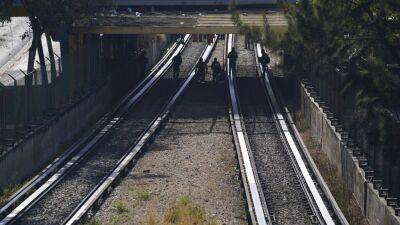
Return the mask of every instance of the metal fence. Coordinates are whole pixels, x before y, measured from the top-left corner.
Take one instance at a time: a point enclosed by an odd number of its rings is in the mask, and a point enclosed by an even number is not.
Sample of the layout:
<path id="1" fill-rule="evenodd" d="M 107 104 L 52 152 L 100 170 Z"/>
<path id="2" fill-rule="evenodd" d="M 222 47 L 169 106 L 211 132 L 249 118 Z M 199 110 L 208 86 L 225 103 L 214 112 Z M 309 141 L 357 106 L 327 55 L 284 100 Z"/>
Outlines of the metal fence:
<path id="1" fill-rule="evenodd" d="M 11 78 L 13 82 L 7 85 L 1 84 L 0 87 L 0 132 L 2 139 L 12 138 L 15 133 L 21 133 L 21 131 L 35 125 L 39 121 L 44 119 L 48 113 L 60 107 L 67 102 L 67 98 L 65 90 L 65 76 L 62 75 L 61 58 L 57 55 L 55 55 L 56 59 L 55 71 L 52 72 L 50 63 L 46 63 L 46 69 L 48 74 L 55 74 L 49 77 L 49 83 L 47 84 L 42 81 L 41 73 L 40 69 L 36 69 L 28 73 L 21 71 L 14 72 L 11 74 L 4 74 Z"/>
<path id="2" fill-rule="evenodd" d="M 35 64 L 36 69 L 28 73 L 21 71 L 13 71 L 9 74 L 4 74 L 11 79 L 0 84 L 0 155 L 32 131 L 46 123 L 50 119 L 62 114 L 76 103 L 108 82 L 112 88 L 110 95 L 117 100 L 137 82 L 143 78 L 143 74 L 138 73 L 140 65 L 138 63 L 136 50 L 147 45 L 136 36 L 128 35 L 88 35 L 83 38 L 84 43 L 81 49 L 71 51 L 66 47 L 60 49 L 65 52 L 62 58 L 54 54 L 55 63 L 51 64 L 49 58 L 46 59 L 46 73 L 40 69 L 39 62 Z"/>

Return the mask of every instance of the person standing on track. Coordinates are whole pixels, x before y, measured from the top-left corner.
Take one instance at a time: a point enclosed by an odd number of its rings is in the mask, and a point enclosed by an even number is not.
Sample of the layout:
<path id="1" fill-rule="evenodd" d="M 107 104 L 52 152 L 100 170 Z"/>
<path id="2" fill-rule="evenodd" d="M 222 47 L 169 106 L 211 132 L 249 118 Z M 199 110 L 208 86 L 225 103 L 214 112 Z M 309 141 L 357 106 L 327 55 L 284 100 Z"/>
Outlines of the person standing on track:
<path id="1" fill-rule="evenodd" d="M 213 81 L 216 82 L 217 82 L 221 73 L 222 69 L 221 65 L 218 61 L 217 58 L 214 58 L 214 60 L 211 65 L 211 68 L 213 72 Z"/>
<path id="2" fill-rule="evenodd" d="M 263 69 L 263 73 L 264 72 L 268 71 L 268 65 L 270 62 L 270 58 L 264 49 L 262 49 L 261 56 L 260 58 L 259 56 L 259 61 L 261 64 Z"/>
<path id="3" fill-rule="evenodd" d="M 173 77 L 174 79 L 178 79 L 179 77 L 180 71 L 180 67 L 182 63 L 182 58 L 180 53 L 179 53 L 175 56 L 174 56 L 172 60 L 173 64 Z"/>
<path id="4" fill-rule="evenodd" d="M 236 51 L 235 52 L 235 48 L 232 48 L 231 52 L 229 53 L 227 57 L 229 60 L 229 65 L 232 71 L 233 70 L 235 73 L 236 69 L 236 64 L 238 57 L 238 55 Z"/>
<path id="5" fill-rule="evenodd" d="M 205 81 L 205 76 L 207 72 L 207 66 L 206 61 L 205 63 L 201 57 L 196 67 L 196 74 L 198 78 L 198 81 L 202 83 L 206 82 Z"/>
<path id="6" fill-rule="evenodd" d="M 252 42 L 251 37 L 252 39 L 250 32 L 247 32 L 245 35 L 245 49 L 251 50 L 251 46 Z"/>

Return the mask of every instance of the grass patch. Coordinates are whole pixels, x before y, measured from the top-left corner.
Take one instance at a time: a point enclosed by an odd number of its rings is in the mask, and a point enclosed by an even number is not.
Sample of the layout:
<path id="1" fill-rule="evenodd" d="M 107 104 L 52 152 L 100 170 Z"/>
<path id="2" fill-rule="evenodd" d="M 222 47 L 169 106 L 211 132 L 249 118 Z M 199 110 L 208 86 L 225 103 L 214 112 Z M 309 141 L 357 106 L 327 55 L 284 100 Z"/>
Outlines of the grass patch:
<path id="1" fill-rule="evenodd" d="M 147 190 L 142 190 L 144 191 L 139 191 L 137 192 L 138 196 L 138 198 L 142 201 L 148 201 L 150 198 L 150 192 Z"/>
<path id="2" fill-rule="evenodd" d="M 369 224 L 364 216 L 355 199 L 352 193 L 345 185 L 345 184 L 339 175 L 337 169 L 329 160 L 325 153 L 321 151 L 321 147 L 312 137 L 309 129 L 301 133 L 301 134 L 305 144 L 310 152 L 316 164 L 324 179 L 328 185 L 331 192 L 350 225 L 367 225 Z"/>
<path id="3" fill-rule="evenodd" d="M 230 161 L 230 154 L 229 156 L 228 152 L 225 152 L 221 153 L 221 154 L 219 158 L 220 161 L 226 163 Z"/>
<path id="4" fill-rule="evenodd" d="M 238 218 L 245 219 L 247 218 L 247 210 L 245 209 L 240 209 L 238 213 Z"/>
<path id="5" fill-rule="evenodd" d="M 126 223 L 131 219 L 131 215 L 126 213 L 122 214 L 120 214 L 111 216 L 109 224 L 112 225 L 120 225 L 124 223 Z"/>
<path id="6" fill-rule="evenodd" d="M 183 197 L 176 202 L 170 205 L 170 206 L 163 215 L 163 218 L 160 223 L 159 220 L 155 219 L 152 215 L 148 216 L 144 224 L 145 225 L 156 225 L 154 224 L 161 225 L 218 225 L 214 218 L 211 217 L 206 214 L 205 210 L 200 207 L 196 205 L 187 197 Z"/>
<path id="7" fill-rule="evenodd" d="M 158 225 L 158 222 L 153 215 L 151 215 L 147 217 L 145 224 L 148 225 Z"/>
<path id="8" fill-rule="evenodd" d="M 112 203 L 112 205 L 113 211 L 117 213 L 118 214 L 123 214 L 129 212 L 129 211 L 127 207 L 124 202 L 120 201 L 121 200 L 117 200 Z"/>
<path id="9" fill-rule="evenodd" d="M 112 204 L 112 211 L 116 212 L 114 213 L 116 214 L 112 215 L 108 223 L 106 224 L 113 225 L 118 225 L 126 223 L 131 219 L 132 215 L 130 212 L 130 211 L 124 202 L 120 200 L 114 200 Z"/>

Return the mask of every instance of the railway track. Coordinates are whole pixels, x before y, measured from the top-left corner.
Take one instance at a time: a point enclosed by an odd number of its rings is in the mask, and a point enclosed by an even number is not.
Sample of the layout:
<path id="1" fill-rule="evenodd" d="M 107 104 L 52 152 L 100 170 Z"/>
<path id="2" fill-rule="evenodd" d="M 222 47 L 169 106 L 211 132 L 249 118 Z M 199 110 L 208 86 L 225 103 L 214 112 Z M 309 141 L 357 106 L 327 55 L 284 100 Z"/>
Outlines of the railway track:
<path id="1" fill-rule="evenodd" d="M 212 45 L 190 43 L 188 34 L 184 39 L 188 49 L 183 53 L 184 65 L 180 82 L 170 79 L 172 75 L 169 69 L 172 56 L 184 49 L 185 44 L 176 43 L 166 55 L 151 71 L 147 78 L 123 100 L 116 110 L 111 113 L 95 131 L 68 151 L 65 155 L 58 159 L 38 176 L 18 191 L 0 211 L 0 215 L 5 215 L 0 224 L 77 224 L 90 217 L 121 177 L 133 166 L 140 151 L 161 127 L 180 97 L 195 77 L 194 66 L 200 57 L 207 60 L 212 53 L 217 37 Z M 235 46 L 239 51 L 239 63 L 236 71 L 231 70 L 227 61 L 229 91 L 231 103 L 230 118 L 251 220 L 252 224 L 264 225 L 271 224 L 317 224 L 326 225 L 339 224 L 344 225 L 348 224 L 334 201 L 311 159 L 303 150 L 300 144 L 292 136 L 294 132 L 288 124 L 292 123 L 281 110 L 270 84 L 267 71 L 262 71 L 256 56 L 260 53 L 261 46 L 256 44 L 254 52 L 242 50 L 243 39 L 236 42 L 233 34 L 226 37 L 225 49 L 227 53 Z"/>
<path id="2" fill-rule="evenodd" d="M 72 146 L 61 156 L 56 159 L 41 172 L 39 174 L 29 181 L 14 194 L 9 199 L 6 204 L 2 205 L 0 211 L 0 219 L 4 219 L 7 215 L 31 193 L 41 186 L 52 176 L 69 160 L 81 149 L 88 149 L 100 141 L 120 119 L 122 114 L 126 112 L 131 106 L 135 104 L 140 97 L 145 93 L 147 89 L 151 87 L 163 74 L 162 70 L 166 70 L 169 66 L 168 60 L 170 60 L 171 56 L 183 50 L 191 36 L 186 35 L 183 44 L 174 43 L 163 57 L 151 70 L 148 76 L 134 89 L 116 106 L 114 110 L 110 112 L 100 120 L 90 134 L 86 136 Z"/>
<path id="3" fill-rule="evenodd" d="M 104 181 L 110 180 L 110 176 L 115 176 L 115 172 L 134 147 L 133 146 L 144 146 L 143 137 L 147 141 L 155 131 L 152 126 L 161 122 L 160 111 L 169 110 L 193 77 L 193 66 L 203 53 L 208 55 L 211 47 L 201 43 L 189 43 L 187 49 L 183 53 L 183 66 L 181 74 L 184 74 L 184 82 L 178 82 L 169 78 L 173 76 L 169 69 L 172 56 L 183 50 L 190 38 L 187 34 L 184 45 L 177 43 L 169 53 L 156 66 L 149 75 L 120 105 L 115 112 L 109 116 L 109 121 L 104 123 L 103 127 L 92 134 L 82 143 L 77 144 L 68 154 L 57 160 L 35 179 L 15 194 L 9 203 L 3 208 L 3 212 L 10 212 L 3 219 L 0 224 L 56 224 L 69 223 L 68 218 L 74 218 L 74 212 L 81 212 L 80 207 L 85 205 L 81 200 L 88 201 Z M 169 113 L 161 115 L 165 116 Z"/>
<path id="4" fill-rule="evenodd" d="M 228 53 L 231 47 L 235 46 L 239 53 L 239 62 L 236 74 L 228 68 L 232 111 L 233 129 L 235 136 L 246 191 L 251 219 L 253 224 L 319 224 L 323 225 L 348 224 L 326 187 L 319 174 L 314 174 L 317 170 L 308 157 L 305 161 L 305 155 L 297 142 L 292 136 L 291 128 L 287 125 L 286 114 L 282 114 L 278 103 L 268 79 L 268 72 L 264 73 L 258 63 L 257 56 L 261 53 L 260 45 L 256 45 L 255 51 L 244 50 L 242 36 L 236 43 L 234 38 L 231 34 L 228 39 Z"/>

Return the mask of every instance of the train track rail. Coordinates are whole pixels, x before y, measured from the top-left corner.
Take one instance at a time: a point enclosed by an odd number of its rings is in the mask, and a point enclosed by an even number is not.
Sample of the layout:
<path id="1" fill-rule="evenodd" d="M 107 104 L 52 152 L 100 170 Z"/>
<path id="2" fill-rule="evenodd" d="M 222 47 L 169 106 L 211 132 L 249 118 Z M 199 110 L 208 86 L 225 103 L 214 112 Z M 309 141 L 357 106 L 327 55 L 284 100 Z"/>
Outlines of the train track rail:
<path id="1" fill-rule="evenodd" d="M 71 153 L 74 156 L 60 169 L 8 214 L 0 223 L 1 224 L 59 224 L 64 221 L 69 214 L 73 211 L 94 187 L 106 175 L 117 165 L 124 161 L 121 157 L 126 155 L 129 146 L 137 145 L 140 142 L 135 142 L 139 139 L 150 134 L 148 126 L 149 123 L 154 124 L 153 117 L 157 115 L 161 108 L 167 103 L 170 96 L 176 97 L 177 95 L 172 95 L 174 90 L 181 90 L 183 86 L 186 86 L 187 80 L 181 85 L 172 80 L 160 80 L 169 69 L 171 62 L 171 57 L 157 70 L 153 70 L 152 74 L 136 93 L 125 99 L 126 104 L 122 104 L 120 109 L 117 110 L 110 121 L 99 133 L 101 141 L 96 142 L 94 137 L 75 154 Z M 201 54 L 203 47 L 197 46 L 197 51 L 188 53 L 184 52 L 184 59 L 192 59 Z M 177 44 L 176 48 L 171 55 L 172 56 L 183 50 L 184 44 Z M 139 108 L 136 112 L 132 112 L 132 105 L 139 105 L 133 109 Z M 185 63 L 192 66 L 196 61 L 190 61 Z M 193 68 L 185 68 L 186 72 L 193 71 Z M 186 35 L 185 42 L 187 43 L 190 37 Z"/>
<path id="2" fill-rule="evenodd" d="M 276 95 L 275 94 L 270 82 L 269 78 L 271 75 L 269 70 L 265 70 L 258 61 L 258 57 L 261 57 L 261 50 L 262 48 L 260 44 L 255 44 L 255 57 L 257 64 L 258 74 L 262 80 L 264 91 L 268 98 L 269 105 L 272 110 L 275 119 L 276 125 L 280 133 L 285 146 L 288 153 L 291 157 L 293 167 L 296 167 L 299 180 L 302 180 L 302 187 L 307 196 L 309 204 L 310 204 L 314 214 L 317 216 L 319 224 L 334 224 L 347 225 L 349 224 L 341 211 L 314 162 L 301 139 L 291 117 L 288 112 L 287 108 L 281 106 Z"/>
<path id="3" fill-rule="evenodd" d="M 276 98 L 268 79 L 268 73 L 262 70 L 257 58 L 261 52 L 261 45 L 255 45 L 255 52 L 247 51 L 247 55 L 240 55 L 240 61 L 244 64 L 238 65 L 236 73 L 228 68 L 229 74 L 229 84 L 231 100 L 233 128 L 247 197 L 250 215 L 253 224 L 319 224 L 323 225 L 348 224 L 329 191 L 317 171 L 316 167 L 309 158 L 304 159 L 305 155 L 296 139 L 292 137 L 291 127 L 287 125 L 286 114 L 282 114 Z M 234 36 L 230 35 L 228 39 L 228 52 L 233 45 L 240 49 L 240 52 L 246 52 L 240 44 L 243 40 L 234 45 Z"/>
<path id="4" fill-rule="evenodd" d="M 79 206 L 70 215 L 64 222 L 63 224 L 71 225 L 79 223 L 83 219 L 85 219 L 87 214 L 92 207 L 96 206 L 96 203 L 101 203 L 105 194 L 109 193 L 109 188 L 116 182 L 118 177 L 122 176 L 130 167 L 135 157 L 150 139 L 154 136 L 161 126 L 166 120 L 170 114 L 178 100 L 195 77 L 195 67 L 193 67 L 188 76 L 176 92 L 171 98 L 168 103 L 142 134 L 137 143 L 130 148 L 128 153 L 121 159 L 119 164 L 115 168 L 92 192 L 87 198 L 83 200 Z M 208 60 L 215 46 L 218 37 L 216 35 L 212 44 L 207 46 L 201 57 L 204 61 Z"/>
<path id="5" fill-rule="evenodd" d="M 190 39 L 190 35 L 186 35 L 183 40 L 183 42 L 176 42 L 170 47 L 166 53 L 151 70 L 147 77 L 143 81 L 138 84 L 138 86 L 128 93 L 124 99 L 110 112 L 98 122 L 96 128 L 91 131 L 88 135 L 77 142 L 67 150 L 64 154 L 57 158 L 34 178 L 29 181 L 15 193 L 10 197 L 6 204 L 2 205 L 0 209 L 0 218 L 4 221 L 5 217 L 34 191 L 41 186 L 52 176 L 69 160 L 80 150 L 85 148 L 88 149 L 92 146 L 92 147 L 108 134 L 113 126 L 117 124 L 121 117 L 126 112 L 128 108 L 133 106 L 148 89 L 163 75 L 162 71 L 166 71 L 170 67 L 172 57 L 179 52 L 182 52 Z"/>

